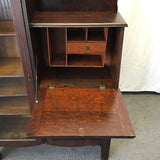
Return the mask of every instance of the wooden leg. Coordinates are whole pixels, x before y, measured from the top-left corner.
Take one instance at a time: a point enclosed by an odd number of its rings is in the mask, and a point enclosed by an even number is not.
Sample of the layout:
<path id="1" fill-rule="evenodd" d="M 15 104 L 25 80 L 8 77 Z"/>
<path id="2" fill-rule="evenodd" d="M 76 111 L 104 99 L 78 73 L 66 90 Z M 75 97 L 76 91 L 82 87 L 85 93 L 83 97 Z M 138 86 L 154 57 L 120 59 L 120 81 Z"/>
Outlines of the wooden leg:
<path id="1" fill-rule="evenodd" d="M 109 155 L 109 151 L 110 147 L 111 138 L 107 138 L 109 139 L 105 139 L 105 140 L 101 142 L 101 160 L 108 160 Z"/>
<path id="2" fill-rule="evenodd" d="M 0 151 L 0 160 L 2 160 L 2 155 Z"/>

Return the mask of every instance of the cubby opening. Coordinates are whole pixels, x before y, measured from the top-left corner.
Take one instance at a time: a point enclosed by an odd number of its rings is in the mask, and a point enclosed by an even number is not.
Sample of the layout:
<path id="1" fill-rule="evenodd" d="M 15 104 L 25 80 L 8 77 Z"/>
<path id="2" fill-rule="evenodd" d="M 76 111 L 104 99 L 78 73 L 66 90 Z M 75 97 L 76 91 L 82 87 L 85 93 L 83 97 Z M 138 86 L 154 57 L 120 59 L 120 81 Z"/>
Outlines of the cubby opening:
<path id="1" fill-rule="evenodd" d="M 66 64 L 66 35 L 65 37 L 66 33 L 66 32 L 64 28 L 51 28 L 47 29 L 48 33 L 47 31 L 48 39 L 48 50 L 49 56 L 50 66 L 65 66 Z"/>
<path id="2" fill-rule="evenodd" d="M 68 28 L 67 31 L 67 40 L 70 41 L 85 41 L 86 39 L 86 29 L 84 28 Z"/>
<path id="3" fill-rule="evenodd" d="M 107 32 L 106 34 L 107 30 L 106 32 L 107 28 L 88 28 L 88 41 L 106 41 L 107 39 Z"/>
<path id="4" fill-rule="evenodd" d="M 82 54 L 69 54 L 68 57 L 68 64 L 69 66 L 80 67 L 103 67 L 103 56 L 101 55 L 96 55 L 92 54 L 94 55 L 84 54 L 86 55 Z"/>
<path id="5" fill-rule="evenodd" d="M 105 41 L 94 41 L 93 43 L 88 41 L 87 38 L 88 33 L 88 29 L 87 27 L 85 28 L 40 28 L 36 29 L 32 28 L 32 35 L 36 35 L 41 33 L 41 37 L 37 38 L 34 42 L 37 43 L 37 48 L 39 48 L 39 46 L 43 46 L 43 51 L 40 51 L 39 55 L 43 55 L 43 57 L 39 59 L 46 62 L 45 63 L 46 65 L 52 67 L 104 67 L 106 54 L 106 48 L 107 42 Z M 104 34 L 104 28 L 96 28 L 95 32 L 103 31 L 103 36 Z M 91 30 L 92 32 L 95 30 Z"/>

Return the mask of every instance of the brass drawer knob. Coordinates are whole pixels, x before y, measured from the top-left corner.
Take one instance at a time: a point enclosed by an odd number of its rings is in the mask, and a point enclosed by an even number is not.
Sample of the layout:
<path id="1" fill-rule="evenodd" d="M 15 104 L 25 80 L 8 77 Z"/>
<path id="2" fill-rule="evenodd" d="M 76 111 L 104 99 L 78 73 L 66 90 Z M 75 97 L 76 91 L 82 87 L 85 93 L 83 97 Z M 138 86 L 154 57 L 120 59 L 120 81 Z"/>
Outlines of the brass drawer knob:
<path id="1" fill-rule="evenodd" d="M 89 50 L 89 47 L 87 46 L 83 49 L 88 50 Z"/>
<path id="2" fill-rule="evenodd" d="M 83 128 L 79 128 L 78 131 L 79 136 L 84 136 L 85 134 L 85 129 Z"/>

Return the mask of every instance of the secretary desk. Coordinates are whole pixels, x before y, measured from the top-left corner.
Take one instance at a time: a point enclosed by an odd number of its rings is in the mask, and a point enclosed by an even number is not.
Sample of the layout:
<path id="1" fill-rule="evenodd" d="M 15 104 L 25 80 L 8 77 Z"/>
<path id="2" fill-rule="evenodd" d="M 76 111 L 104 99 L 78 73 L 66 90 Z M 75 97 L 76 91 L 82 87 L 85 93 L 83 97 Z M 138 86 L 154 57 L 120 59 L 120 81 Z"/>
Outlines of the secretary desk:
<path id="1" fill-rule="evenodd" d="M 70 147 L 96 145 L 101 146 L 101 160 L 108 160 L 110 144 L 112 138 L 134 138 L 135 134 L 119 87 L 119 79 L 124 29 L 127 25 L 123 18 L 117 11 L 117 0 L 18 0 L 1 0 L 0 35 L 0 133 L 0 146 L 21 147 L 39 145 L 43 143 L 53 145 Z"/>

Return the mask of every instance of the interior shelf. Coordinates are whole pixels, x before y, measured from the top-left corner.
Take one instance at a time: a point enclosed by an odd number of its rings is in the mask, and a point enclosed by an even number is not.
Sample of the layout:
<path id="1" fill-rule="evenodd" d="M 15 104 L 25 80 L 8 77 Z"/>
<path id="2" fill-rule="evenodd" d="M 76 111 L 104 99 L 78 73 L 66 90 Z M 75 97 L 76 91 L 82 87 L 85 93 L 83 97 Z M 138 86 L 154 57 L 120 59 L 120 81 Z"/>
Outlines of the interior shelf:
<path id="1" fill-rule="evenodd" d="M 105 66 L 103 64 L 103 60 L 102 55 L 91 55 L 85 54 L 87 55 L 79 54 L 69 54 L 68 57 L 68 66 L 79 67 L 101 67 Z"/>
<path id="2" fill-rule="evenodd" d="M 0 115 L 21 115 L 24 114 L 22 115 L 26 114 L 24 115 L 29 114 L 30 116 L 30 109 L 27 96 L 18 96 L 14 97 L 0 97 Z"/>
<path id="3" fill-rule="evenodd" d="M 11 21 L 0 21 L 0 36 L 15 36 L 16 35 L 13 22 Z"/>
<path id="4" fill-rule="evenodd" d="M 0 140 L 7 139 L 25 139 L 26 137 L 26 132 L 27 128 L 30 118 L 30 116 L 0 116 Z"/>
<path id="5" fill-rule="evenodd" d="M 21 60 L 20 58 L 12 57 L 7 57 L 5 58 L 0 58 L 0 77 L 24 77 L 23 71 L 22 67 Z"/>
<path id="6" fill-rule="evenodd" d="M 17 43 L 17 39 L 16 36 L 0 36 L 0 57 L 20 57 L 19 48 Z"/>
<path id="7" fill-rule="evenodd" d="M 26 91 L 25 85 L 24 78 L 0 78 L 0 97 L 9 96 L 25 95 L 27 94 Z"/>
<path id="8" fill-rule="evenodd" d="M 126 27 L 127 25 L 126 23 L 119 13 L 101 12 L 89 12 L 91 11 L 85 12 L 86 11 L 82 12 L 73 11 L 71 12 L 36 12 L 31 22 L 30 23 L 31 27 L 62 27 L 84 26 L 105 27 Z"/>

